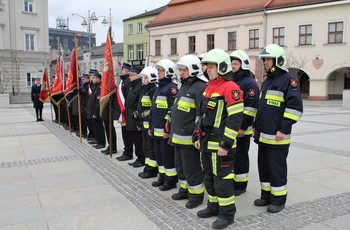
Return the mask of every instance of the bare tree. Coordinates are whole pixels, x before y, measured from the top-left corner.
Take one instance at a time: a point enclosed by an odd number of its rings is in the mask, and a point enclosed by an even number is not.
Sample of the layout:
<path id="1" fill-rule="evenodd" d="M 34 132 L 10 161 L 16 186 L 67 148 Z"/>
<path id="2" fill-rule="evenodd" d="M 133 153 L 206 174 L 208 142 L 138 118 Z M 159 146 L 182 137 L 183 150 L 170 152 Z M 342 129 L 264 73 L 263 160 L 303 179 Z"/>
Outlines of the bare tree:
<path id="1" fill-rule="evenodd" d="M 304 73 L 302 70 L 310 59 L 307 58 L 300 53 L 298 53 L 298 55 L 292 52 L 289 52 L 287 55 L 287 62 L 286 66 L 291 74 L 295 77 L 295 78 L 300 79 L 300 76 Z"/>

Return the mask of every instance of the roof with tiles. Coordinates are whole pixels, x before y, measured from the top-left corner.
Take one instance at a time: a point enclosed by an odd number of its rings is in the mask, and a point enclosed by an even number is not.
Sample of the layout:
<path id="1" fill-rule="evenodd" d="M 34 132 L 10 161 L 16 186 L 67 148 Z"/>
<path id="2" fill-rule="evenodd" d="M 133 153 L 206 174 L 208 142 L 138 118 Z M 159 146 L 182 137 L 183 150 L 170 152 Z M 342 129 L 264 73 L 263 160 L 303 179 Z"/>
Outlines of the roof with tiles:
<path id="1" fill-rule="evenodd" d="M 265 8 L 268 9 L 274 9 L 313 4 L 340 1 L 345 1 L 343 0 L 249 0 L 251 1 L 245 0 L 172 0 L 162 12 L 152 20 L 152 22 L 146 26 L 148 27 L 152 27 L 170 24 L 190 21 L 210 18 L 227 16 L 244 14 L 258 12 L 263 12 Z"/>
<path id="2" fill-rule="evenodd" d="M 150 16 L 156 15 L 162 12 L 167 6 L 167 5 L 160 7 L 153 10 L 147 11 L 144 12 L 144 13 L 134 16 L 131 17 L 123 20 L 123 21 L 127 21 L 127 20 L 140 18 Z"/>

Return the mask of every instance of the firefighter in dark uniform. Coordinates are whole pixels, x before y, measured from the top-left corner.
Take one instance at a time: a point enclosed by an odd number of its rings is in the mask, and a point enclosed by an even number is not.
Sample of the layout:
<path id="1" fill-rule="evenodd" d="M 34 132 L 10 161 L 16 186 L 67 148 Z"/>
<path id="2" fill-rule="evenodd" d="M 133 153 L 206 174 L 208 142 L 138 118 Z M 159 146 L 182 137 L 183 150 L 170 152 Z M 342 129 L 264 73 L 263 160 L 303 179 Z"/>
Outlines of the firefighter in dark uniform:
<path id="1" fill-rule="evenodd" d="M 150 114 L 150 109 L 152 105 L 152 99 L 157 86 L 156 85 L 158 81 L 158 70 L 152 66 L 148 66 L 143 69 L 139 75 L 142 77 L 142 85 L 140 97 L 138 105 L 138 113 L 137 115 L 139 123 L 138 126 L 142 133 L 142 144 L 143 150 L 145 157 L 145 166 L 142 172 L 138 173 L 138 176 L 144 179 L 153 177 L 157 177 L 158 173 L 158 165 L 155 157 L 154 148 L 154 143 L 153 139 L 148 135 Z"/>
<path id="2" fill-rule="evenodd" d="M 92 93 L 96 90 L 96 86 L 97 85 L 93 84 L 92 78 L 93 80 L 93 75 L 96 70 L 91 69 L 89 72 L 89 82 L 87 86 L 88 87 L 87 89 L 86 108 L 86 112 L 87 126 L 89 131 L 88 135 L 87 140 L 89 143 L 97 144 L 97 142 L 95 139 L 96 135 L 92 116 L 93 116 L 94 104 L 94 97 L 93 99 L 94 94 Z"/>
<path id="3" fill-rule="evenodd" d="M 88 74 L 83 74 L 81 78 L 82 80 L 82 85 L 79 89 L 80 99 L 81 109 L 80 107 L 81 115 L 81 122 L 82 132 L 82 136 L 86 138 L 87 136 L 87 128 L 88 130 L 87 123 L 86 104 L 87 103 L 88 91 L 90 79 Z"/>
<path id="4" fill-rule="evenodd" d="M 208 195 L 207 207 L 203 210 L 197 211 L 197 216 L 201 218 L 207 218 L 213 216 L 218 216 L 211 226 L 215 229 L 221 229 L 226 227 L 234 222 L 234 216 L 236 211 L 234 189 L 234 157 L 236 150 L 236 138 L 242 121 L 243 113 L 243 96 L 241 90 L 232 80 L 232 73 L 230 57 L 224 50 L 218 49 L 213 49 L 207 53 L 201 62 L 203 64 L 207 64 L 208 68 L 209 83 L 203 94 L 204 96 L 201 108 L 202 114 L 193 136 L 193 140 L 196 147 L 200 149 L 201 153 L 201 160 L 204 172 L 204 182 Z"/>
<path id="5" fill-rule="evenodd" d="M 192 140 L 192 136 L 195 126 L 195 121 L 199 119 L 200 109 L 200 102 L 202 99 L 204 90 L 208 81 L 203 74 L 201 70 L 201 66 L 199 58 L 193 55 L 185 55 L 178 61 L 176 65 L 180 73 L 181 81 L 181 87 L 178 92 L 171 112 L 171 131 L 169 141 L 174 147 L 175 153 L 175 165 L 179 180 L 180 186 L 178 193 L 172 194 L 172 199 L 177 200 L 189 199 L 185 206 L 190 209 L 195 208 L 203 202 L 204 196 L 203 172 L 200 161 L 200 153 L 193 145 Z"/>
<path id="6" fill-rule="evenodd" d="M 263 61 L 264 66 L 267 76 L 262 85 L 254 127 L 255 131 L 254 136 L 254 140 L 258 145 L 258 167 L 261 186 L 261 198 L 254 201 L 254 206 L 264 206 L 268 205 L 267 211 L 271 213 L 276 213 L 281 211 L 285 206 L 287 194 L 287 157 L 289 149 L 292 127 L 300 118 L 303 111 L 303 107 L 298 82 L 288 71 L 286 67 L 286 55 L 283 48 L 274 44 L 269 44 L 261 52 L 259 56 Z"/>
<path id="7" fill-rule="evenodd" d="M 95 134 L 96 134 L 95 139 L 97 142 L 97 144 L 92 146 L 96 148 L 96 149 L 100 149 L 105 147 L 106 143 L 105 133 L 102 119 L 100 115 L 100 95 L 101 79 L 101 75 L 96 71 L 93 75 L 93 83 L 96 87 L 93 93 L 92 98 L 93 96 L 93 113 L 92 117 L 94 126 Z"/>
<path id="8" fill-rule="evenodd" d="M 36 116 L 37 120 L 36 118 L 37 123 L 39 121 L 43 121 L 42 116 L 43 102 L 39 100 L 40 94 L 41 89 L 40 78 L 35 78 L 35 84 L 32 86 L 31 91 L 31 99 L 33 103 L 33 108 L 35 108 Z"/>
<path id="9" fill-rule="evenodd" d="M 169 126 L 165 127 L 168 118 L 166 115 L 170 114 L 171 110 L 177 91 L 177 86 L 173 81 L 176 77 L 175 70 L 176 66 L 170 59 L 163 59 L 156 63 L 155 67 L 158 71 L 158 86 L 154 94 L 151 109 L 150 132 L 149 132 L 154 139 L 154 146 L 157 163 L 158 164 L 159 176 L 157 181 L 152 182 L 152 186 L 157 187 L 162 191 L 166 191 L 176 187 L 178 179 L 175 167 L 174 156 L 174 147 L 168 144 L 169 131 Z"/>
<path id="10" fill-rule="evenodd" d="M 233 74 L 233 81 L 239 86 L 243 93 L 244 107 L 243 116 L 243 120 L 237 136 L 237 142 L 235 162 L 235 175 L 234 182 L 235 196 L 238 196 L 246 191 L 248 181 L 249 167 L 249 155 L 250 139 L 252 135 L 252 127 L 253 123 L 256 113 L 258 101 L 259 93 L 259 88 L 256 82 L 251 75 L 249 68 L 249 56 L 245 52 L 241 50 L 237 50 L 230 54 L 232 70 Z"/>

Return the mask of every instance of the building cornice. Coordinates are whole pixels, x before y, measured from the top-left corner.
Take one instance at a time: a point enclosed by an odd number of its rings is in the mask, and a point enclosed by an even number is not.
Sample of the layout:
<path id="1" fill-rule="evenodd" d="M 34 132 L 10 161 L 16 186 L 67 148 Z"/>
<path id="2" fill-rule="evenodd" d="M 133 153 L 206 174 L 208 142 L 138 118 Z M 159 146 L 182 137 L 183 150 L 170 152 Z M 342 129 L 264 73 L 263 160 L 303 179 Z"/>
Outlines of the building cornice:
<path id="1" fill-rule="evenodd" d="M 34 27 L 20 26 L 21 29 L 24 30 L 39 31 L 40 31 L 40 28 Z"/>

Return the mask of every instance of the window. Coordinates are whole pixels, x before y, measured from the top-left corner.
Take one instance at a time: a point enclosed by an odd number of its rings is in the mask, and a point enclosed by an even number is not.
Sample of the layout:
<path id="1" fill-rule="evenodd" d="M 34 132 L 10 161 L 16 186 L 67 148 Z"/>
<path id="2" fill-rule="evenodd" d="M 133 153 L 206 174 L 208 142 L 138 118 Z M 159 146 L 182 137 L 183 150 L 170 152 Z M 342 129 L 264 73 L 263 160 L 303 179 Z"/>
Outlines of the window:
<path id="1" fill-rule="evenodd" d="M 155 56 L 160 56 L 161 54 L 161 41 L 159 40 L 155 40 Z"/>
<path id="2" fill-rule="evenodd" d="M 140 23 L 142 22 L 138 23 L 138 33 L 142 33 L 143 28 L 142 27 L 142 23 Z"/>
<path id="3" fill-rule="evenodd" d="M 329 23 L 328 28 L 328 42 L 329 44 L 338 43 L 342 43 L 343 41 L 343 22 L 332 22 L 334 23 Z"/>
<path id="4" fill-rule="evenodd" d="M 177 54 L 177 38 L 172 38 L 170 39 L 171 45 L 171 55 Z"/>
<path id="5" fill-rule="evenodd" d="M 284 45 L 285 47 L 285 29 L 284 27 L 281 27 L 277 28 L 273 28 L 273 43 L 283 47 Z"/>
<path id="6" fill-rule="evenodd" d="M 311 45 L 312 43 L 312 25 L 303 25 L 299 26 L 299 45 Z"/>
<path id="7" fill-rule="evenodd" d="M 27 12 L 33 12 L 33 0 L 24 0 L 24 11 Z"/>
<path id="8" fill-rule="evenodd" d="M 249 30 L 249 47 L 250 49 L 254 49 L 259 48 L 259 29 L 252 29 L 254 30 Z"/>
<path id="9" fill-rule="evenodd" d="M 34 74 L 36 73 L 30 73 L 28 72 L 26 76 L 27 76 L 27 81 L 26 79 L 27 85 L 26 83 L 27 87 L 31 87 L 35 82 L 36 75 Z"/>
<path id="10" fill-rule="evenodd" d="M 196 49 L 196 43 L 195 45 L 196 41 L 195 36 L 190 36 L 189 39 L 189 53 L 195 53 Z"/>
<path id="11" fill-rule="evenodd" d="M 207 51 L 209 51 L 213 49 L 214 49 L 214 34 L 208 34 L 207 37 Z"/>
<path id="12" fill-rule="evenodd" d="M 128 46 L 129 60 L 134 60 L 134 46 L 133 45 L 130 45 Z"/>
<path id="13" fill-rule="evenodd" d="M 237 32 L 228 32 L 228 50 L 236 50 L 237 42 Z"/>
<path id="14" fill-rule="evenodd" d="M 30 51 L 34 51 L 34 34 L 25 34 L 25 50 Z"/>
<path id="15" fill-rule="evenodd" d="M 133 34 L 133 25 L 131 24 L 128 25 L 128 31 L 129 29 L 128 34 L 131 34 L 129 35 Z"/>
<path id="16" fill-rule="evenodd" d="M 344 89 L 350 89 L 350 72 L 348 72 L 344 74 Z M 349 69 L 346 70 L 349 71 Z"/>
<path id="17" fill-rule="evenodd" d="M 138 44 L 137 46 L 137 50 L 138 54 L 137 52 L 137 58 L 138 60 L 142 60 L 143 58 L 143 44 Z"/>

